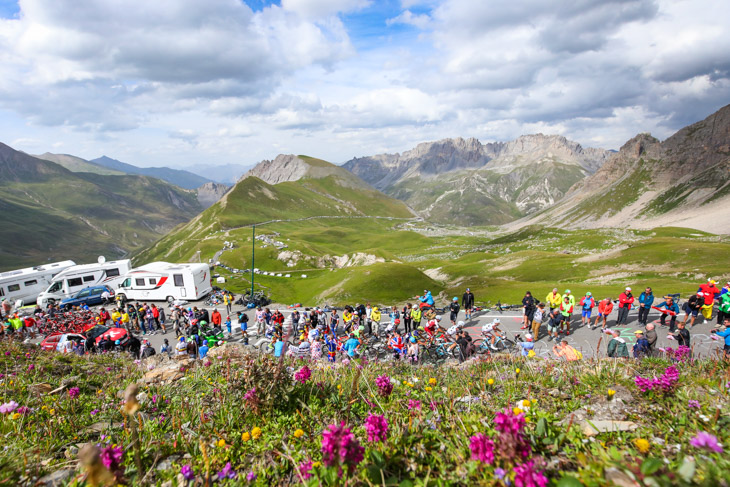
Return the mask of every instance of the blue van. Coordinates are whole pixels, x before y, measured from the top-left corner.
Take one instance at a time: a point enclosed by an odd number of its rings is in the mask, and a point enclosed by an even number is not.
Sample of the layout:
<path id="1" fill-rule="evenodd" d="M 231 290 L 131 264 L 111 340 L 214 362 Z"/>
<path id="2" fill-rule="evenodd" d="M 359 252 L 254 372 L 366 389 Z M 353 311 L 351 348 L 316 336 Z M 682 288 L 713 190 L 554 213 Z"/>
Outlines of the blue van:
<path id="1" fill-rule="evenodd" d="M 84 303 L 90 306 L 101 304 L 105 301 L 102 296 L 105 291 L 108 292 L 109 300 L 114 300 L 114 293 L 113 289 L 105 285 L 98 285 L 82 289 L 72 296 L 61 301 L 60 307 L 64 309 L 69 310 L 74 307 L 80 306 Z"/>

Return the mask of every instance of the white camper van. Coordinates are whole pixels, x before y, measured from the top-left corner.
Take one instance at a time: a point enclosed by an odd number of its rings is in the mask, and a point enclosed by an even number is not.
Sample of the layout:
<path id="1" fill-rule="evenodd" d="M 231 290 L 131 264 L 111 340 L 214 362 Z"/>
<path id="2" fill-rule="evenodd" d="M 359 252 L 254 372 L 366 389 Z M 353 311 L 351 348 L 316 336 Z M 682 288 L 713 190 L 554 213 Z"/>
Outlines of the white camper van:
<path id="1" fill-rule="evenodd" d="M 78 265 L 68 268 L 54 277 L 51 284 L 38 296 L 36 303 L 44 309 L 50 303 L 59 303 L 64 299 L 85 288 L 100 285 L 107 285 L 113 289 L 122 281 L 124 277 L 132 268 L 130 259 L 106 262 L 105 257 L 99 256 L 97 263 Z"/>
<path id="2" fill-rule="evenodd" d="M 12 302 L 21 301 L 21 306 L 33 302 L 39 294 L 47 288 L 52 281 L 53 277 L 68 268 L 75 265 L 75 262 L 69 260 L 60 262 L 0 273 L 0 299 L 6 299 Z"/>
<path id="3" fill-rule="evenodd" d="M 212 289 L 210 282 L 210 269 L 208 264 L 178 264 L 163 262 L 155 262 L 134 269 L 126 275 L 116 291 L 117 297 L 122 296 L 129 300 L 171 301 L 176 300 L 197 300 L 210 293 Z"/>

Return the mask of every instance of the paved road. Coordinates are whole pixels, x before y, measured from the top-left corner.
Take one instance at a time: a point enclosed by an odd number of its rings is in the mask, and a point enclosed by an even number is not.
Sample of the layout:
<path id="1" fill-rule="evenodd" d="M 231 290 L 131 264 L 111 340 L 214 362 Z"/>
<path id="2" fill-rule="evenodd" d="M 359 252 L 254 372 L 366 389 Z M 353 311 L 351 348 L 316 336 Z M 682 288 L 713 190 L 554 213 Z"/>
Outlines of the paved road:
<path id="1" fill-rule="evenodd" d="M 524 334 L 525 330 L 520 330 L 522 317 L 521 310 L 516 311 L 494 312 L 486 314 L 481 314 L 467 323 L 467 330 L 475 340 L 480 336 L 482 326 L 496 318 L 500 318 L 501 324 L 500 328 L 507 332 L 507 337 L 511 338 L 517 333 Z M 570 336 L 566 337 L 570 344 L 582 352 L 585 357 L 595 356 L 601 335 L 600 329 L 591 330 L 586 327 L 580 327 L 580 315 L 574 313 Z M 714 326 L 714 321 L 705 325 L 700 317 L 690 332 L 695 356 L 700 357 L 715 353 L 714 351 L 722 348 L 722 342 L 710 339 L 710 331 Z M 627 341 L 630 351 L 636 340 L 633 331 L 639 329 L 636 311 L 631 311 L 628 325 L 618 328 L 623 338 Z M 658 337 L 658 347 L 677 347 L 676 341 L 667 339 L 668 329 L 659 326 L 660 313 L 652 311 L 649 316 L 650 321 L 656 322 Z M 542 326 L 540 339 L 536 342 L 535 351 L 538 356 L 545 358 L 550 357 L 554 341 L 546 341 L 546 325 Z M 158 334 L 146 337 L 158 351 L 165 337 L 174 345 L 175 335 L 170 326 L 167 335 Z M 234 306 L 231 317 L 233 330 L 232 340 L 240 341 L 241 336 L 236 317 L 242 306 Z M 600 355 L 605 357 L 607 344 L 610 339 L 610 335 L 603 335 L 600 345 Z M 249 326 L 250 343 L 255 343 L 255 326 Z M 611 327 L 616 321 L 617 313 L 613 312 L 609 317 L 608 323 Z M 448 315 L 444 315 L 442 323 L 445 327 L 449 326 Z M 190 306 L 204 307 L 202 302 L 192 302 Z M 292 310 L 279 308 L 286 317 Z M 251 324 L 254 312 L 249 309 L 248 314 Z M 220 305 L 219 310 L 225 319 L 224 307 Z M 459 315 L 460 320 L 465 319 L 462 311 Z M 211 312 L 215 307 L 206 307 Z"/>

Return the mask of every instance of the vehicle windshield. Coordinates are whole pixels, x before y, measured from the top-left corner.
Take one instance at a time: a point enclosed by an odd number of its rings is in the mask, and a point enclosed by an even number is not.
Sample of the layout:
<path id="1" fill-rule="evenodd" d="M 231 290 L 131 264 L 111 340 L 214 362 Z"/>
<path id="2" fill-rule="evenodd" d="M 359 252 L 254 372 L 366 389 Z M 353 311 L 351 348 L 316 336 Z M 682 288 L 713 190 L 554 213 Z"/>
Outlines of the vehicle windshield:
<path id="1" fill-rule="evenodd" d="M 52 293 L 61 291 L 62 286 L 62 282 L 59 281 L 54 283 L 48 288 L 47 292 Z"/>
<path id="2" fill-rule="evenodd" d="M 98 325 L 87 331 L 87 334 L 86 332 L 88 338 L 95 339 L 109 330 L 109 328 L 105 326 L 101 325 Z"/>

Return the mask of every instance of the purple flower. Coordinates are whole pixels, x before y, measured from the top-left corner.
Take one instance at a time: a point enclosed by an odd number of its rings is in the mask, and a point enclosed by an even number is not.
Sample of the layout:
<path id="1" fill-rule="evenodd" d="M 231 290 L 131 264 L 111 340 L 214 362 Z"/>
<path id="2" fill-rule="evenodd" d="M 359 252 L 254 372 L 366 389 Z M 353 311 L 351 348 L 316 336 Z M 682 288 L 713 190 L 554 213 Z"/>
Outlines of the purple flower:
<path id="1" fill-rule="evenodd" d="M 498 467 L 494 470 L 494 474 L 497 479 L 503 479 L 506 473 L 507 472 L 503 469 Z"/>
<path id="2" fill-rule="evenodd" d="M 310 378 L 312 374 L 311 371 L 308 366 L 304 365 L 294 376 L 295 380 L 303 384 L 307 382 Z"/>
<path id="3" fill-rule="evenodd" d="M 471 458 L 487 464 L 493 463 L 494 459 L 494 441 L 483 433 L 478 433 L 470 438 L 470 448 L 472 453 Z"/>
<path id="4" fill-rule="evenodd" d="M 68 390 L 68 394 L 71 399 L 73 399 L 77 398 L 80 394 L 80 389 L 77 387 L 73 387 Z"/>
<path id="5" fill-rule="evenodd" d="M 5 414 L 13 412 L 19 405 L 18 403 L 12 400 L 10 402 L 0 405 L 0 413 Z"/>
<path id="6" fill-rule="evenodd" d="M 498 412 L 495 417 L 494 421 L 496 430 L 503 433 L 514 434 L 521 433 L 526 423 L 524 414 L 522 413 L 515 415 L 512 411 L 507 408 L 502 412 Z"/>
<path id="7" fill-rule="evenodd" d="M 696 408 L 698 409 L 700 408 L 700 404 L 698 400 L 689 400 L 688 403 L 688 407 L 692 408 Z"/>
<path id="8" fill-rule="evenodd" d="M 669 366 L 660 377 L 654 377 L 650 379 L 637 376 L 634 379 L 636 386 L 643 392 L 655 390 L 665 393 L 672 393 L 676 387 L 679 380 L 679 370 L 674 366 Z"/>
<path id="9" fill-rule="evenodd" d="M 382 397 L 387 397 L 391 394 L 393 389 L 393 385 L 390 379 L 387 375 L 381 375 L 376 378 L 376 386 L 378 387 L 379 393 Z"/>
<path id="10" fill-rule="evenodd" d="M 532 459 L 518 466 L 513 468 L 515 475 L 515 487 L 545 487 L 549 481 L 543 473 L 536 470 Z"/>
<path id="11" fill-rule="evenodd" d="M 189 464 L 187 464 L 181 467 L 181 473 L 186 480 L 193 480 L 195 476 L 194 472 L 192 468 Z"/>
<path id="12" fill-rule="evenodd" d="M 257 473 L 256 475 L 253 471 L 251 471 L 246 475 L 246 479 L 249 483 L 250 482 L 254 481 L 257 477 Z"/>
<path id="13" fill-rule="evenodd" d="M 33 364 L 29 364 L 27 371 L 29 372 L 34 370 L 35 369 L 35 365 Z"/>
<path id="14" fill-rule="evenodd" d="M 305 481 L 312 477 L 313 463 L 312 461 L 305 461 L 300 464 L 297 468 L 299 474 Z"/>
<path id="15" fill-rule="evenodd" d="M 100 457 L 102 462 L 107 469 L 113 472 L 119 470 L 123 455 L 123 451 L 121 447 L 107 446 L 101 450 Z"/>
<path id="16" fill-rule="evenodd" d="M 99 409 L 95 409 L 90 412 L 91 416 L 94 416 L 99 413 Z"/>
<path id="17" fill-rule="evenodd" d="M 29 407 L 25 406 L 19 406 L 16 411 L 18 414 L 25 415 L 31 412 L 31 410 Z"/>
<path id="18" fill-rule="evenodd" d="M 323 461 L 326 466 L 333 466 L 341 464 L 347 465 L 350 471 L 354 469 L 363 459 L 364 449 L 343 421 L 339 426 L 334 424 L 328 426 L 323 432 L 322 445 Z"/>
<path id="19" fill-rule="evenodd" d="M 226 478 L 232 479 L 236 478 L 237 474 L 233 469 L 231 463 L 227 462 L 224 468 L 220 471 L 217 474 L 219 480 L 222 480 Z"/>
<path id="20" fill-rule="evenodd" d="M 368 441 L 371 442 L 385 441 L 387 436 L 388 427 L 388 423 L 384 416 L 385 415 L 377 415 L 369 414 L 365 422 L 365 428 L 368 435 Z"/>
<path id="21" fill-rule="evenodd" d="M 421 408 L 421 404 L 420 400 L 417 400 L 409 399 L 408 404 L 408 409 L 411 410 L 420 410 Z"/>
<path id="22" fill-rule="evenodd" d="M 690 440 L 690 445 L 696 448 L 704 449 L 709 451 L 713 451 L 717 453 L 722 453 L 724 450 L 721 444 L 718 442 L 717 437 L 707 432 L 702 431 L 697 433 L 695 437 Z"/>

